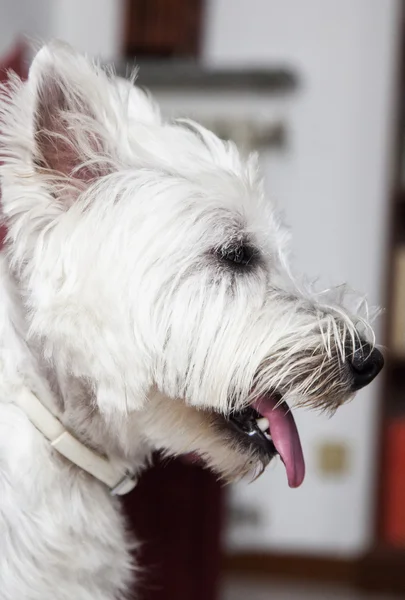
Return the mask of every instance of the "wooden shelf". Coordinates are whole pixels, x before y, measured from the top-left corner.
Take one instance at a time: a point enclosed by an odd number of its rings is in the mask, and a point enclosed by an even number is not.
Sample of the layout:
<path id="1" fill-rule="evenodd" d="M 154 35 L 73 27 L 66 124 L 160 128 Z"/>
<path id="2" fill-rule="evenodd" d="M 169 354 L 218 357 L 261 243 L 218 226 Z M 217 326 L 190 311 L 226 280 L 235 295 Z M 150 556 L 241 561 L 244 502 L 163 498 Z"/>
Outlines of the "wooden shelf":
<path id="1" fill-rule="evenodd" d="M 296 73 L 287 67 L 279 66 L 272 68 L 222 69 L 208 69 L 194 61 L 183 61 L 169 60 L 155 61 L 141 60 L 136 62 L 127 61 L 113 65 L 118 74 L 125 77 L 131 73 L 136 65 L 139 69 L 138 84 L 147 88 L 164 90 L 199 91 L 247 91 L 255 93 L 283 93 L 293 91 L 298 86 L 298 78 Z"/>

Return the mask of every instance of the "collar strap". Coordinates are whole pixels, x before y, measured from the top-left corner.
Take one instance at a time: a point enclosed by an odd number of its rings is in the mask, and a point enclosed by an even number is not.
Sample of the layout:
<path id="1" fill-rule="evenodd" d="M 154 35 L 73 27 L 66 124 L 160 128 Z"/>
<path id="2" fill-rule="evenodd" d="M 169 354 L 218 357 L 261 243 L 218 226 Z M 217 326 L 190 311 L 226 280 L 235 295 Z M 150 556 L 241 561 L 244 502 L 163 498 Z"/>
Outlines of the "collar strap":
<path id="1" fill-rule="evenodd" d="M 111 495 L 123 495 L 129 493 L 135 487 L 137 482 L 135 478 L 129 474 L 125 474 L 107 459 L 87 447 L 70 433 L 50 410 L 42 404 L 40 400 L 28 389 L 24 388 L 16 399 L 16 403 L 23 411 L 31 422 L 44 436 L 49 441 L 51 446 L 69 461 L 109 487 Z"/>

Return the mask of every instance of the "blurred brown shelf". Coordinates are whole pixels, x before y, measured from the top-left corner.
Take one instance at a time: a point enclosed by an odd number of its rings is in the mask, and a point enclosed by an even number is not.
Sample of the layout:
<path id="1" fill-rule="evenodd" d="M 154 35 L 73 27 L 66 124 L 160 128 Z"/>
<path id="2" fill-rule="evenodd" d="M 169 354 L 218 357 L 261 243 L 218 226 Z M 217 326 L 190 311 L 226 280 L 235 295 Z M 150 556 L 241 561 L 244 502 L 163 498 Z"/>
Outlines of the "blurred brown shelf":
<path id="1" fill-rule="evenodd" d="M 394 198 L 396 202 L 405 204 L 405 186 L 399 186 L 394 193 Z"/>
<path id="2" fill-rule="evenodd" d="M 396 128 L 397 132 L 394 183 L 390 200 L 390 222 L 386 289 L 387 293 L 384 304 L 387 308 L 386 330 L 384 343 L 387 348 L 385 376 L 381 392 L 380 414 L 379 418 L 380 434 L 375 443 L 378 449 L 379 475 L 375 491 L 378 502 L 377 504 L 374 547 L 359 564 L 359 583 L 362 588 L 374 591 L 405 594 L 405 185 L 403 172 L 404 168 L 405 140 L 403 133 L 405 126 L 405 10 L 402 15 L 402 38 L 399 50 L 400 70 L 398 74 Z"/>
<path id="3" fill-rule="evenodd" d="M 387 366 L 391 366 L 397 368 L 403 368 L 405 374 L 405 353 L 395 352 L 396 353 L 391 353 L 391 354 L 386 361 L 387 362 Z"/>

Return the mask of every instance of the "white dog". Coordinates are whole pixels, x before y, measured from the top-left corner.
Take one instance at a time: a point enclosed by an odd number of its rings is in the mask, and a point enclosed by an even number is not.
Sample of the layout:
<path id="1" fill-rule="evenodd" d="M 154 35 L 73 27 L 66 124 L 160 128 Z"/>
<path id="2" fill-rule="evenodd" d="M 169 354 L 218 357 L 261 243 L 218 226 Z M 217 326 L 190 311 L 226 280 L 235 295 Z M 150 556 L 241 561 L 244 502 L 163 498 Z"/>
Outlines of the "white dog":
<path id="1" fill-rule="evenodd" d="M 1 184 L 3 214 L 9 235 L 1 261 L 0 353 L 0 600 L 115 600 L 123 598 L 132 578 L 131 541 L 127 539 L 117 496 L 130 490 L 155 449 L 169 455 L 195 453 L 225 481 L 260 472 L 279 453 L 292 488 L 304 479 L 304 460 L 297 430 L 287 403 L 333 410 L 376 376 L 383 362 L 366 319 L 349 314 L 336 294 L 335 301 L 301 290 L 290 275 L 284 254 L 286 236 L 263 193 L 255 155 L 244 160 L 233 146 L 193 122 L 165 123 L 151 100 L 131 83 L 109 75 L 63 45 L 46 45 L 35 57 L 26 84 L 14 77 L 2 91 L 0 106 Z"/>

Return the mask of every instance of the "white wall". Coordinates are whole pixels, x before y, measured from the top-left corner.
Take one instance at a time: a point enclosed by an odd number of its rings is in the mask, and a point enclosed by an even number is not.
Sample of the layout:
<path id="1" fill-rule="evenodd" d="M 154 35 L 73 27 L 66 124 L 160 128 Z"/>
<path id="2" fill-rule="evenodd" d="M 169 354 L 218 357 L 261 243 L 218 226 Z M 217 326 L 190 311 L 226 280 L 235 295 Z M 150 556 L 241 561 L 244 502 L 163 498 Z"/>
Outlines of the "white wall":
<path id="1" fill-rule="evenodd" d="M 44 42 L 54 37 L 66 41 L 78 49 L 94 56 L 99 56 L 105 59 L 115 59 L 121 56 L 123 40 L 122 36 L 124 12 L 124 0 L 0 0 L 0 53 L 6 52 L 20 34 L 25 34 L 35 42 Z"/>
<path id="2" fill-rule="evenodd" d="M 394 60 L 400 1 L 394 0 L 210 0 L 204 56 L 208 65 L 269 65 L 281 62 L 291 65 L 300 75 L 303 87 L 289 107 L 290 147 L 286 154 L 264 160 L 269 192 L 285 210 L 287 222 L 291 225 L 297 267 L 312 275 L 323 274 L 326 282 L 349 282 L 353 287 L 367 292 L 372 303 L 380 304 L 384 299 L 381 276 L 384 262 L 388 177 Z M 369 545 L 371 533 L 372 499 L 376 445 L 376 402 L 379 388 L 378 383 L 361 392 L 354 403 L 341 409 L 331 421 L 308 412 L 297 412 L 306 457 L 308 474 L 304 486 L 296 491 L 288 490 L 283 467 L 273 468 L 251 487 L 240 483 L 232 492 L 231 503 L 238 506 L 253 505 L 261 512 L 261 523 L 256 526 L 232 526 L 227 540 L 231 549 L 264 548 L 325 553 L 359 553 Z M 323 480 L 315 469 L 316 445 L 325 440 L 342 441 L 351 447 L 351 472 L 341 479 Z"/>
<path id="3" fill-rule="evenodd" d="M 0 53 L 2 54 L 8 51 L 12 46 L 20 35 L 27 32 L 36 36 L 41 36 L 48 30 L 50 17 L 48 7 L 51 0 L 35 0 L 35 8 L 33 0 L 17 0 L 13 1 L 7 0 L 0 0 Z"/>
<path id="4" fill-rule="evenodd" d="M 114 59 L 120 57 L 123 46 L 123 39 L 122 34 L 123 30 L 124 6 L 123 0 L 53 0 L 54 19 L 52 26 L 51 36 L 66 41 L 79 50 L 94 56 L 99 56 L 105 59 Z"/>

